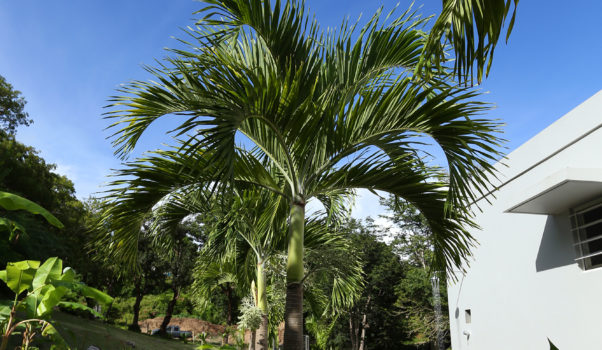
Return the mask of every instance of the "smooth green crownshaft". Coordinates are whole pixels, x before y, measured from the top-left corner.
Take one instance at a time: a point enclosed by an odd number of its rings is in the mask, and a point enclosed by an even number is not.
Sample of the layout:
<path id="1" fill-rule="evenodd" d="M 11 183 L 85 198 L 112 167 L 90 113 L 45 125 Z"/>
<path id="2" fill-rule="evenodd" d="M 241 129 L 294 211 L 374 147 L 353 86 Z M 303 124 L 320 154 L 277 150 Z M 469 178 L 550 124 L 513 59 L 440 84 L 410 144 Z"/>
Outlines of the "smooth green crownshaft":
<path id="1" fill-rule="evenodd" d="M 290 214 L 290 221 L 288 243 L 287 272 L 287 283 L 299 283 L 303 280 L 304 274 L 303 260 L 304 250 L 304 231 L 305 209 L 305 204 L 293 203 Z"/>
<path id="2" fill-rule="evenodd" d="M 261 310 L 263 314 L 267 314 L 268 310 L 267 304 L 266 285 L 266 274 L 263 262 L 258 262 L 257 267 L 257 307 Z"/>

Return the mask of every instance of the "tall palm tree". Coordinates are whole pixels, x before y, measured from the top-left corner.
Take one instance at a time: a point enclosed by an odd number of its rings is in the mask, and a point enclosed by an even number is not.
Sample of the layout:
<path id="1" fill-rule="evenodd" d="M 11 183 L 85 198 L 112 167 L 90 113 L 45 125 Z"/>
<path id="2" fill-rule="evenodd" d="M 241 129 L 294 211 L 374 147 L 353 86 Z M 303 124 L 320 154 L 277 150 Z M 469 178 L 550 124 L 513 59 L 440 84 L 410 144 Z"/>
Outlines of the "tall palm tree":
<path id="1" fill-rule="evenodd" d="M 312 198 L 323 200 L 334 193 L 360 188 L 389 192 L 415 205 L 424 215 L 432 229 L 439 264 L 460 270 L 474 240 L 465 228 L 473 226 L 467 204 L 485 191 L 494 172 L 491 162 L 497 159 L 499 123 L 476 117 L 489 107 L 473 100 L 479 95 L 475 90 L 454 86 L 447 72 L 435 74 L 427 81 L 411 76 L 420 66 L 428 36 L 420 27 L 426 22 L 409 11 L 392 20 L 385 20 L 379 11 L 358 31 L 346 22 L 336 31 L 321 31 L 316 21 L 309 18 L 300 2 L 275 3 L 259 0 L 209 0 L 197 27 L 190 30 L 190 50 L 174 50 L 175 56 L 159 67 L 149 69 L 158 82 L 133 82 L 121 91 L 126 95 L 112 99 L 116 108 L 108 116 L 117 120 L 110 126 L 116 129 L 114 142 L 123 157 L 132 149 L 149 125 L 159 118 L 168 115 L 185 119 L 175 130 L 179 135 L 188 135 L 185 144 L 188 153 L 200 153 L 208 166 L 205 175 L 224 187 L 230 181 L 243 182 L 270 190 L 284 197 L 290 205 L 288 239 L 285 350 L 302 348 L 305 203 Z M 422 149 L 428 140 L 443 151 L 449 182 L 436 181 L 443 169 L 425 165 Z M 263 169 L 266 161 L 272 170 Z"/>

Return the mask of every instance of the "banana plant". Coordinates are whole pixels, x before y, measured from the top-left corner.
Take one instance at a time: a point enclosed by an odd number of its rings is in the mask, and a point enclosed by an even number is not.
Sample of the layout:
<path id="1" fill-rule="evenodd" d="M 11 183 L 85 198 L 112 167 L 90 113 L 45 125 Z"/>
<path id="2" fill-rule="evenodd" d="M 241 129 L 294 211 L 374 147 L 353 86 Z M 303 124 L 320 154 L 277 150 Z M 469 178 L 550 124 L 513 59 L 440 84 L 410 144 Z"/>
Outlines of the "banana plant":
<path id="1" fill-rule="evenodd" d="M 56 227 L 63 228 L 63 224 L 58 219 L 45 209 L 37 204 L 24 198 L 14 194 L 0 191 L 0 207 L 6 210 L 14 211 L 15 210 L 24 210 L 36 215 L 41 215 L 47 222 Z M 9 232 L 9 241 L 17 240 L 20 234 L 25 234 L 25 228 L 17 222 L 8 218 L 0 216 L 0 231 L 5 230 Z"/>
<path id="2" fill-rule="evenodd" d="M 57 306 L 88 311 L 96 316 L 101 317 L 96 311 L 78 303 L 62 301 L 66 293 L 71 290 L 85 297 L 94 299 L 100 303 L 105 305 L 112 302 L 112 297 L 98 290 L 77 281 L 75 275 L 75 271 L 69 267 L 63 269 L 62 260 L 56 257 L 51 257 L 42 264 L 38 261 L 28 260 L 8 263 L 5 270 L 0 271 L 0 278 L 15 294 L 13 300 L 0 301 L 0 330 L 2 334 L 2 340 L 0 344 L 0 350 L 6 350 L 11 335 L 22 333 L 22 344 L 21 348 L 27 350 L 38 333 L 51 339 L 57 349 L 68 349 L 69 347 L 51 322 L 51 315 L 53 308 Z"/>

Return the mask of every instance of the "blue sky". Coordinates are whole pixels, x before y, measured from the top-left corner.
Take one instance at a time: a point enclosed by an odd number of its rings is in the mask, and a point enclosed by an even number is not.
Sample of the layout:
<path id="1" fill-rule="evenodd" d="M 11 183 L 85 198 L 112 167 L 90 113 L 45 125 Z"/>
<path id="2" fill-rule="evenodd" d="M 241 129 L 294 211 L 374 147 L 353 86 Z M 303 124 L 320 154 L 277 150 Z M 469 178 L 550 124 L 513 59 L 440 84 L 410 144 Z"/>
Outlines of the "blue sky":
<path id="1" fill-rule="evenodd" d="M 177 46 L 174 36 L 184 37 L 180 29 L 195 22 L 193 12 L 202 6 L 199 2 L 188 0 L 109 1 L 105 0 L 67 1 L 0 0 L 0 72 L 28 101 L 27 110 L 35 122 L 31 127 L 18 129 L 17 139 L 40 150 L 45 160 L 57 164 L 59 172 L 66 175 L 74 181 L 78 197 L 83 198 L 99 190 L 111 168 L 120 167 L 108 140 L 107 121 L 102 119 L 103 107 L 119 85 L 135 79 L 147 80 L 148 74 L 140 67 L 164 56 L 163 48 Z M 484 98 L 498 106 L 487 116 L 506 122 L 505 138 L 509 140 L 507 147 L 512 150 L 602 88 L 602 27 L 600 21 L 602 1 L 586 0 L 570 3 L 563 1 L 522 1 L 519 5 L 515 28 L 508 44 L 500 44 L 496 51 L 492 70 L 482 89 L 489 92 Z M 363 18 L 369 17 L 382 4 L 387 10 L 396 5 L 396 1 L 332 1 L 307 0 L 308 4 L 322 26 L 337 26 L 345 16 L 356 19 L 363 12 Z M 167 120 L 151 128 L 132 157 L 171 140 L 162 132 L 174 123 Z M 381 211 L 375 198 L 362 195 L 354 212 L 356 216 L 376 215 Z M 418 10 L 426 16 L 439 12 L 440 0 L 416 1 L 415 6 L 425 4 Z M 399 9 L 408 8 L 410 1 L 400 1 Z"/>

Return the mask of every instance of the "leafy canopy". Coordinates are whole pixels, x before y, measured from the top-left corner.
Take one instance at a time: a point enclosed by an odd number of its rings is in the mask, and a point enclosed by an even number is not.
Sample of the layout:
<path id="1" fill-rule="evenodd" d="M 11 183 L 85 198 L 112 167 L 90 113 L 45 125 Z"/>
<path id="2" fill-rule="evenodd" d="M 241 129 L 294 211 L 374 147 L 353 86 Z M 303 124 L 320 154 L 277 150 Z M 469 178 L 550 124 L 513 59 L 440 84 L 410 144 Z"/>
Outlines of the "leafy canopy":
<path id="1" fill-rule="evenodd" d="M 16 132 L 16 128 L 20 125 L 29 126 L 33 121 L 24 110 L 27 101 L 21 96 L 21 92 L 14 89 L 12 85 L 6 81 L 4 77 L 0 75 L 0 129 L 13 136 Z"/>
<path id="2" fill-rule="evenodd" d="M 201 174 L 220 186 L 236 181 L 265 188 L 281 195 L 291 203 L 303 204 L 312 197 L 319 199 L 359 188 L 389 192 L 410 202 L 421 211 L 432 228 L 440 265 L 460 269 L 473 240 L 465 228 L 473 226 L 467 207 L 470 202 L 484 193 L 494 172 L 491 164 L 499 155 L 499 123 L 478 118 L 489 106 L 475 100 L 479 94 L 473 89 L 455 86 L 445 71 L 435 73 L 429 80 L 415 79 L 412 75 L 422 61 L 429 35 L 422 28 L 426 21 L 409 10 L 396 17 L 393 12 L 385 16 L 379 10 L 362 29 L 345 21 L 336 31 L 324 31 L 307 14 L 301 2 L 289 1 L 285 3 L 256 0 L 209 0 L 196 27 L 188 30 L 187 50 L 173 50 L 174 55 L 149 71 L 155 75 L 155 82 L 134 81 L 121 91 L 125 95 L 112 98 L 114 108 L 107 117 L 113 119 L 114 141 L 118 154 L 125 156 L 134 148 L 141 135 L 156 119 L 169 115 L 182 117 L 182 123 L 173 130 L 183 141 L 181 152 L 206 165 Z M 442 149 L 449 174 L 449 182 L 438 181 L 443 169 L 424 165 L 422 149 L 429 141 Z"/>

